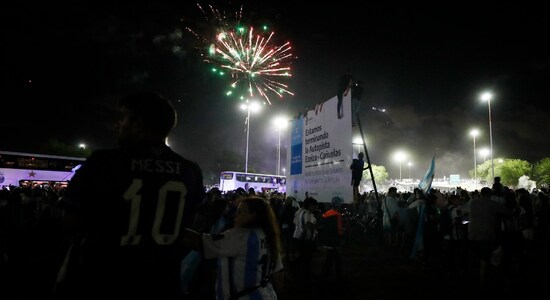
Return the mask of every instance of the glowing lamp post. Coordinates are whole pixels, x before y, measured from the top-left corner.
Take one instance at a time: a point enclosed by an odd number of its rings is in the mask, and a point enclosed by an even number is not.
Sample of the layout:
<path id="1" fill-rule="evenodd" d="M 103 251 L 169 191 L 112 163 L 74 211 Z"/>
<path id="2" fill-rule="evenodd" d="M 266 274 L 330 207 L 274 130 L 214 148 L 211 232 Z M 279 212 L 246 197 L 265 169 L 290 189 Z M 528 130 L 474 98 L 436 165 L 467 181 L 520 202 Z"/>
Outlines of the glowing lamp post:
<path id="1" fill-rule="evenodd" d="M 486 148 L 482 148 L 481 150 L 480 148 L 480 153 L 483 157 L 484 159 L 484 163 L 486 160 L 487 155 L 490 153 L 490 150 Z"/>
<path id="2" fill-rule="evenodd" d="M 355 137 L 354 136 L 352 143 L 353 145 L 357 145 L 357 153 L 360 153 L 361 151 L 361 146 L 363 145 L 363 141 L 361 137 L 359 136 Z"/>
<path id="3" fill-rule="evenodd" d="M 284 117 L 278 117 L 273 120 L 273 122 L 278 131 L 278 136 L 277 157 L 277 169 L 276 174 L 280 176 L 281 152 L 281 131 L 285 129 L 287 129 L 286 128 L 288 124 L 288 119 Z"/>
<path id="4" fill-rule="evenodd" d="M 242 110 L 246 110 L 247 112 L 247 116 L 246 120 L 247 128 L 246 132 L 247 132 L 246 141 L 246 145 L 245 164 L 245 173 L 248 173 L 248 163 L 249 143 L 249 137 L 250 123 L 250 119 L 251 111 L 254 112 L 259 111 L 261 107 L 257 102 L 248 102 L 247 100 L 247 103 L 243 103 L 240 107 Z"/>
<path id="5" fill-rule="evenodd" d="M 474 182 L 477 188 L 477 169 L 476 150 L 476 138 L 479 134 L 479 130 L 475 129 L 474 129 L 470 131 L 470 134 L 473 138 L 473 142 L 474 160 Z"/>
<path id="6" fill-rule="evenodd" d="M 402 179 L 402 163 L 406 158 L 407 155 L 403 152 L 402 151 L 398 151 L 394 154 L 394 158 L 399 164 L 399 174 L 400 182 Z"/>
<path id="7" fill-rule="evenodd" d="M 489 92 L 485 92 L 481 94 L 480 99 L 483 101 L 487 101 L 488 105 L 489 121 L 490 144 L 490 153 L 492 172 L 492 178 L 494 178 L 494 171 L 493 150 L 492 131 L 491 110 L 491 101 L 493 97 L 493 95 Z"/>

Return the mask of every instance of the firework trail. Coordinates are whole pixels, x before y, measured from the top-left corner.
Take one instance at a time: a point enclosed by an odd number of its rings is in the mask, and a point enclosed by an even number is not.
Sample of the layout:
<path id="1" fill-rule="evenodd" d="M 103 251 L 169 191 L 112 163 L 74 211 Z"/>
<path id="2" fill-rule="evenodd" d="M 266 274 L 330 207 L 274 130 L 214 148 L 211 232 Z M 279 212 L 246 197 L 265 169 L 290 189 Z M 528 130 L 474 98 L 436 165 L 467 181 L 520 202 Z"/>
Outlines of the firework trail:
<path id="1" fill-rule="evenodd" d="M 274 31 L 268 34 L 255 30 L 253 26 L 241 26 L 242 14 L 242 5 L 239 11 L 235 12 L 235 21 L 231 21 L 225 13 L 209 5 L 211 16 L 203 9 L 201 5 L 196 4 L 209 24 L 207 30 L 211 33 L 201 34 L 189 27 L 185 29 L 201 42 L 202 49 L 207 49 L 206 53 L 201 53 L 204 61 L 217 66 L 213 71 L 221 75 L 225 75 L 224 69 L 229 72 L 232 78 L 229 90 L 225 94 L 229 96 L 236 95 L 243 100 L 252 98 L 258 95 L 264 99 L 267 103 L 271 104 L 270 95 L 274 94 L 282 99 L 285 94 L 294 95 L 281 80 L 291 77 L 291 71 L 290 64 L 293 59 L 289 42 L 276 46 L 273 41 Z M 264 32 L 268 29 L 264 27 Z"/>

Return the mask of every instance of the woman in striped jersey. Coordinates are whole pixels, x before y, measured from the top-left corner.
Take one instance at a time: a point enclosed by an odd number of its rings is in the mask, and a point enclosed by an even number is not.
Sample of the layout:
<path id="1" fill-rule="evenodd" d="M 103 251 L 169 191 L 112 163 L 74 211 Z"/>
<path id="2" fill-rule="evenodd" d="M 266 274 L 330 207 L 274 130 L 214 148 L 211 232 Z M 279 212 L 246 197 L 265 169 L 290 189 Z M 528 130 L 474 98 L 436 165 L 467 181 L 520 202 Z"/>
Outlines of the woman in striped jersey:
<path id="1" fill-rule="evenodd" d="M 282 269 L 282 262 L 280 252 L 280 234 L 275 215 L 264 199 L 256 196 L 250 196 L 240 201 L 234 221 L 234 227 L 220 234 L 202 234 L 202 246 L 205 259 L 218 257 L 217 276 L 215 291 L 216 299 L 230 300 L 261 299 L 278 299 L 270 280 L 272 274 Z"/>

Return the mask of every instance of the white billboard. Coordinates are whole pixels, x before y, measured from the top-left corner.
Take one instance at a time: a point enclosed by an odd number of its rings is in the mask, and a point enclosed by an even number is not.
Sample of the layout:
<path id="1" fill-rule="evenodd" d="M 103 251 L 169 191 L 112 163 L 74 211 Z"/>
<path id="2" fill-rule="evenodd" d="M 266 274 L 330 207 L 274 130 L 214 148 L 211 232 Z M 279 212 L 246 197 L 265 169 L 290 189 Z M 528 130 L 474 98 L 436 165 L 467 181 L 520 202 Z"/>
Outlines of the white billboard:
<path id="1" fill-rule="evenodd" d="M 351 119 L 351 103 L 350 94 L 343 97 L 343 116 L 337 116 L 337 96 L 319 104 L 312 110 L 290 122 L 291 127 L 287 140 L 289 145 L 287 156 L 287 169 L 289 173 L 287 177 L 287 196 L 292 196 L 301 201 L 305 198 L 306 193 L 320 202 L 329 202 L 335 196 L 339 196 L 347 203 L 353 202 L 351 180 L 351 172 L 350 167 L 353 157 Z"/>

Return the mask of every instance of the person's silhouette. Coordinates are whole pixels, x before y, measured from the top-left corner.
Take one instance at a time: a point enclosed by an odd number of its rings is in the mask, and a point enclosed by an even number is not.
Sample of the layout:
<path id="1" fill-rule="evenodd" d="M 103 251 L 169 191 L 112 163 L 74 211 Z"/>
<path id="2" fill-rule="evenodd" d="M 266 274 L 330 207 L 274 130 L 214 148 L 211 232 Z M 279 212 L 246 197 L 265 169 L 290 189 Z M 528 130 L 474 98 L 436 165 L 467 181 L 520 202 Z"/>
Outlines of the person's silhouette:
<path id="1" fill-rule="evenodd" d="M 355 126 L 357 122 L 357 113 L 358 115 L 360 109 L 361 97 L 363 93 L 363 89 L 362 82 L 359 80 L 355 82 L 351 88 L 352 116 L 352 126 Z"/>
<path id="2" fill-rule="evenodd" d="M 368 169 L 368 167 L 364 167 L 365 163 L 363 159 L 364 155 L 362 152 L 360 152 L 357 159 L 353 159 L 353 161 L 350 167 L 352 171 L 352 180 L 351 184 L 353 187 L 353 196 L 354 202 L 355 204 L 359 204 L 360 196 L 358 187 L 362 178 L 363 171 L 367 169 Z"/>
<path id="3" fill-rule="evenodd" d="M 169 101 L 154 93 L 146 92 L 130 95 L 120 101 L 120 119 L 117 124 L 119 148 L 94 151 L 72 178 L 63 197 L 60 202 L 67 228 L 73 235 L 74 242 L 60 271 L 56 288 L 56 298 L 69 299 L 98 299 L 107 296 L 121 299 L 148 298 L 181 299 L 179 281 L 180 263 L 188 252 L 183 243 L 183 228 L 191 226 L 196 209 L 202 201 L 204 194 L 202 173 L 199 165 L 182 157 L 167 146 L 165 140 L 176 123 L 176 111 Z"/>
<path id="4" fill-rule="evenodd" d="M 343 117 L 343 106 L 342 108 L 343 97 L 346 96 L 350 89 L 352 85 L 352 73 L 348 70 L 345 74 L 341 76 L 338 84 L 337 97 L 338 100 L 337 105 L 337 114 L 339 120 Z"/>

